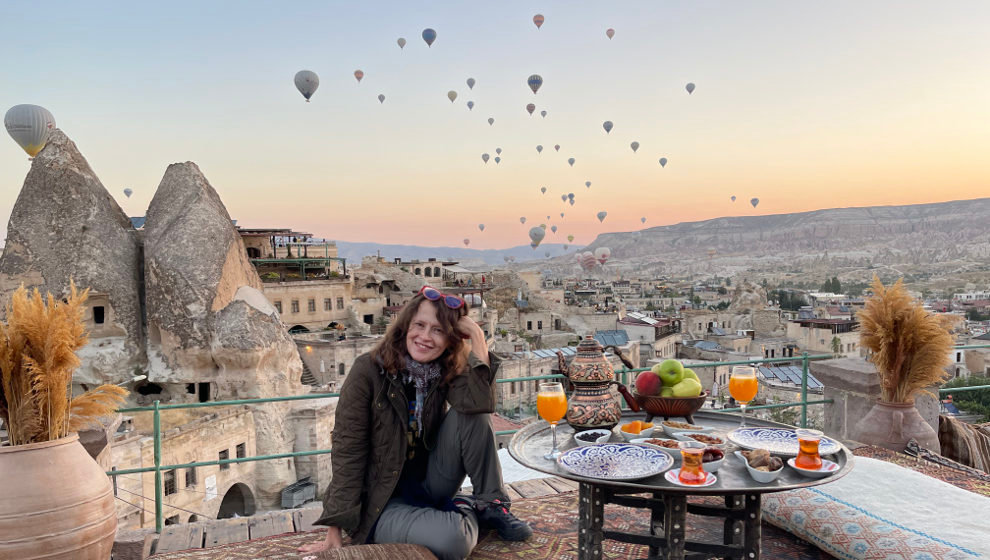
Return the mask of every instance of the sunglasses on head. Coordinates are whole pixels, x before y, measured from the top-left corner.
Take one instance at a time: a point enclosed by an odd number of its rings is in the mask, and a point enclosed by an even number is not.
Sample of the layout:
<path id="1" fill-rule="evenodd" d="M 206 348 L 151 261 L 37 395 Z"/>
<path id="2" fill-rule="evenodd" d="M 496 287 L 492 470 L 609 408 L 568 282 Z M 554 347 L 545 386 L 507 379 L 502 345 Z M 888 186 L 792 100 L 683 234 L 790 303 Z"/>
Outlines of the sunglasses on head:
<path id="1" fill-rule="evenodd" d="M 420 290 L 419 294 L 423 295 L 427 300 L 434 302 L 442 300 L 447 307 L 455 310 L 460 309 L 465 306 L 465 301 L 460 297 L 443 293 L 429 286 L 425 286 Z"/>

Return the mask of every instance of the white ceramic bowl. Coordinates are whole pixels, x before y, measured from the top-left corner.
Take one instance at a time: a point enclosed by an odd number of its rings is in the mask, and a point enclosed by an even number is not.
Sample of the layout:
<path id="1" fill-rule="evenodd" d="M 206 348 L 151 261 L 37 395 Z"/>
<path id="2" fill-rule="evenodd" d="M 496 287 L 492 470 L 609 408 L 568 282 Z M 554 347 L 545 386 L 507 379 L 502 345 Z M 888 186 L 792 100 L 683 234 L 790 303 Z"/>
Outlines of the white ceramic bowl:
<path id="1" fill-rule="evenodd" d="M 591 429 L 590 430 L 586 430 L 574 434 L 574 440 L 578 446 L 585 446 L 608 442 L 612 432 L 606 429 Z M 594 434 L 598 436 L 594 441 L 585 441 L 577 437 L 577 435 Z"/>
<path id="2" fill-rule="evenodd" d="M 709 437 L 716 438 L 722 442 L 720 443 L 715 443 L 699 442 L 708 446 L 718 448 L 724 452 L 727 444 L 726 438 L 721 436 L 705 433 L 707 434 L 701 434 Z M 693 433 L 682 432 L 675 434 L 674 439 L 681 441 L 699 441 L 689 436 Z"/>
<path id="3" fill-rule="evenodd" d="M 816 479 L 824 478 L 834 474 L 840 470 L 839 465 L 831 461 L 822 458 L 822 468 L 818 470 L 811 470 L 797 467 L 794 463 L 796 459 L 792 458 L 787 460 L 787 464 L 800 474 L 806 477 Z"/>
<path id="4" fill-rule="evenodd" d="M 625 441 L 630 442 L 634 439 L 645 438 L 650 438 L 656 429 L 656 425 L 653 427 L 645 429 L 638 433 L 632 433 L 622 430 L 621 423 L 619 426 L 619 432 Z"/>
<path id="5" fill-rule="evenodd" d="M 681 455 L 679 449 L 675 448 L 668 448 L 648 443 L 647 440 L 654 439 L 660 439 L 666 441 L 671 441 L 675 443 L 680 443 L 676 440 L 675 440 L 659 437 L 661 438 L 637 438 L 630 441 L 630 443 L 636 443 L 658 448 L 668 452 L 673 457 L 675 466 L 681 464 Z"/>
<path id="6" fill-rule="evenodd" d="M 710 433 L 714 431 L 714 427 L 697 426 L 697 429 L 691 429 L 672 427 L 668 425 L 666 421 L 662 421 L 658 426 L 667 436 L 672 437 L 679 433 Z"/>
<path id="7" fill-rule="evenodd" d="M 713 473 L 718 471 L 721 466 L 724 462 L 726 456 L 723 450 L 723 458 L 715 461 L 703 462 L 702 466 L 704 471 Z"/>
<path id="8" fill-rule="evenodd" d="M 753 479 L 761 483 L 770 483 L 777 479 L 783 471 L 783 467 L 775 471 L 764 472 L 750 466 L 746 457 L 742 455 L 741 451 L 736 451 L 735 454 L 745 467 Z"/>

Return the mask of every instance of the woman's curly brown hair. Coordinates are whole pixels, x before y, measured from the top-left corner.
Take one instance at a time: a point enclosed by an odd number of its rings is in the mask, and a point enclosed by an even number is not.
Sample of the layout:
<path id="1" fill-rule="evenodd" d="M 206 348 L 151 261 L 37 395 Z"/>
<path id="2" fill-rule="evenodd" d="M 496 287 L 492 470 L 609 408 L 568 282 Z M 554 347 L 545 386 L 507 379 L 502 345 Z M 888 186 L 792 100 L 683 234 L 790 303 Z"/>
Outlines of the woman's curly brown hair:
<path id="1" fill-rule="evenodd" d="M 410 325 L 421 304 L 425 303 L 434 307 L 438 321 L 446 336 L 448 346 L 440 357 L 444 383 L 448 383 L 465 369 L 467 363 L 466 342 L 456 327 L 460 317 L 466 314 L 466 306 L 453 310 L 440 301 L 434 302 L 426 299 L 422 294 L 418 294 L 404 306 L 397 317 L 389 326 L 383 338 L 371 351 L 371 357 L 380 363 L 387 372 L 398 372 L 405 369 L 408 355 L 406 340 Z"/>

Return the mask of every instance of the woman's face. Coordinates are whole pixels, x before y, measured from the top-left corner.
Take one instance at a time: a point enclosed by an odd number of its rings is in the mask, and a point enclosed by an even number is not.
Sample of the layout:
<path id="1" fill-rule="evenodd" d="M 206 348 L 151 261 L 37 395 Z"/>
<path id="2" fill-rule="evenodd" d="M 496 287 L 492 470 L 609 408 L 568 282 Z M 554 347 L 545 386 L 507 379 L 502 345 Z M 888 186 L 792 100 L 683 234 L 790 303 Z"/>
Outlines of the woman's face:
<path id="1" fill-rule="evenodd" d="M 447 336 L 438 319 L 434 305 L 427 301 L 422 301 L 409 326 L 406 338 L 407 352 L 413 360 L 423 363 L 431 362 L 441 356 L 448 346 Z"/>

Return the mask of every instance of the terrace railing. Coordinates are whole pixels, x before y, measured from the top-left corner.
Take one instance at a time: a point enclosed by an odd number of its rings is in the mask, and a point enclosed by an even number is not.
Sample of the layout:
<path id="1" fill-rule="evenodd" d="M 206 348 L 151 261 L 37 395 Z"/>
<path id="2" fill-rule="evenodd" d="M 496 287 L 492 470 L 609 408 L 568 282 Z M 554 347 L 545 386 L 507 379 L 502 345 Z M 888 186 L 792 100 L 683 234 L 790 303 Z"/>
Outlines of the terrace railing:
<path id="1" fill-rule="evenodd" d="M 160 533 L 163 527 L 163 512 L 164 506 L 162 472 L 172 470 L 318 455 L 331 453 L 332 449 L 292 452 L 249 457 L 177 464 L 162 464 L 162 441 L 161 412 L 172 410 L 224 406 L 250 405 L 264 403 L 332 398 L 339 397 L 339 392 L 279 397 L 229 400 L 200 403 L 163 404 L 156 400 L 151 407 L 135 407 L 119 409 L 119 413 L 134 413 L 151 412 L 153 416 L 153 455 L 154 465 L 148 467 L 107 471 L 107 475 L 112 477 L 153 472 L 155 477 L 155 530 Z M 833 403 L 833 399 L 808 400 L 808 387 L 809 365 L 811 361 L 833 358 L 831 354 L 813 355 L 804 352 L 801 356 L 791 357 L 690 364 L 692 368 L 715 368 L 724 366 L 772 364 L 800 362 L 802 367 L 801 400 L 797 402 L 765 405 L 747 406 L 747 410 L 776 409 L 801 407 L 800 425 L 807 427 L 807 406 Z M 556 374 L 503 379 L 497 379 L 496 383 L 515 383 L 556 379 L 567 380 L 565 375 Z M 650 368 L 622 369 L 616 371 L 620 381 L 627 382 L 630 375 Z M 940 392 L 982 389 L 990 386 L 954 388 Z M 739 408 L 726 408 L 712 411 L 718 413 L 738 412 Z M 958 346 L 962 349 L 990 348 L 990 345 Z M 496 435 L 512 435 L 516 430 L 496 431 Z"/>

